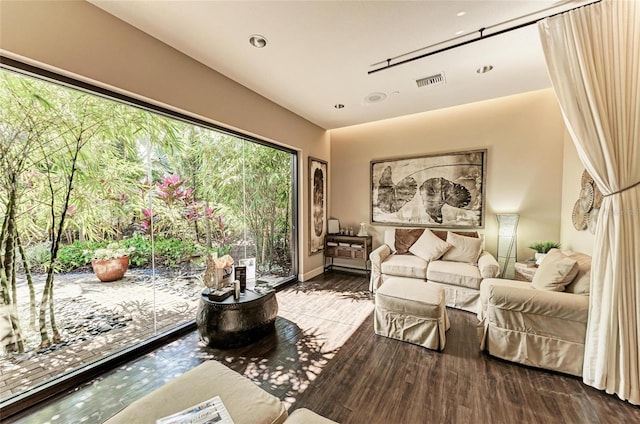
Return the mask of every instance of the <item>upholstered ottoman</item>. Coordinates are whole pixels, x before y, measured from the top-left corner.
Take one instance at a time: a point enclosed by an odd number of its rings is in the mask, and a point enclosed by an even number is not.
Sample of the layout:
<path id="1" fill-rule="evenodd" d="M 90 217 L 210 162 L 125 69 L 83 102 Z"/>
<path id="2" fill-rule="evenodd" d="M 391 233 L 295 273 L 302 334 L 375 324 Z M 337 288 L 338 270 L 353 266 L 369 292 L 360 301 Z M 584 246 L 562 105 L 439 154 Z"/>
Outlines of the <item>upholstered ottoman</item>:
<path id="1" fill-rule="evenodd" d="M 219 395 L 222 402 L 236 424 L 280 424 L 284 422 L 288 415 L 284 405 L 279 399 L 263 390 L 251 381 L 217 361 L 209 360 L 194 368 L 149 394 L 135 401 L 104 423 L 107 424 L 121 423 L 126 424 L 154 424 L 157 419 L 168 416 Z"/>
<path id="2" fill-rule="evenodd" d="M 444 291 L 441 287 L 410 278 L 402 277 L 393 277 L 385 281 L 377 290 L 375 295 L 374 332 L 379 335 L 415 344 L 434 350 L 444 350 L 446 342 L 446 331 L 450 325 L 446 309 Z"/>

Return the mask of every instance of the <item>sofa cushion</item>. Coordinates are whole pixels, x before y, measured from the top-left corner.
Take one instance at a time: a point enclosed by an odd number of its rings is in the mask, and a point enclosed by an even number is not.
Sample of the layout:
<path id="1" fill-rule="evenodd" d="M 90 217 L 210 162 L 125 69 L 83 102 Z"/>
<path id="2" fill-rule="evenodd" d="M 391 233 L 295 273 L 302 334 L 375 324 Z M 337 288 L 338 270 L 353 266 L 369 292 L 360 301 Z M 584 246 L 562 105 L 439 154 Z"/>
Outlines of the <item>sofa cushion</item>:
<path id="1" fill-rule="evenodd" d="M 284 404 L 276 397 L 262 389 L 253 382 L 215 360 L 208 360 L 154 391 L 133 402 L 117 414 L 106 421 L 106 424 L 154 423 L 157 419 L 168 416 L 219 395 L 234 422 L 252 424 L 280 424 L 284 422 L 288 414 Z"/>
<path id="2" fill-rule="evenodd" d="M 427 271 L 427 280 L 435 282 L 465 287 L 478 290 L 483 279 L 477 266 L 471 264 L 465 263 L 442 260 L 439 260 L 430 262 Z"/>
<path id="3" fill-rule="evenodd" d="M 415 242 L 423 233 L 425 229 L 395 229 L 395 246 L 396 254 L 404 255 L 405 254 L 409 254 L 409 249 Z"/>
<path id="4" fill-rule="evenodd" d="M 431 230 L 425 229 L 423 233 L 409 249 L 409 252 L 423 259 L 428 262 L 440 258 L 451 246 L 450 244 L 433 234 Z"/>
<path id="5" fill-rule="evenodd" d="M 380 308 L 398 313 L 422 317 L 438 319 L 442 316 L 443 308 L 445 307 L 444 296 L 444 290 L 440 287 L 429 284 L 425 282 L 419 282 L 394 278 L 387 281 L 377 290 L 375 298 L 376 308 Z"/>
<path id="6" fill-rule="evenodd" d="M 414 255 L 391 255 L 382 262 L 381 267 L 382 274 L 415 278 L 425 280 L 427 273 L 427 267 L 429 263 L 421 258 Z"/>
<path id="7" fill-rule="evenodd" d="M 532 287 L 536 289 L 561 292 L 576 276 L 578 272 L 578 266 L 577 261 L 566 256 L 559 249 L 552 249 L 544 258 L 532 280 Z"/>
<path id="8" fill-rule="evenodd" d="M 461 236 L 452 232 L 448 232 L 447 241 L 452 247 L 444 254 L 442 259 L 449 261 L 462 262 L 476 265 L 482 250 L 482 239 L 477 238 Z"/>
<path id="9" fill-rule="evenodd" d="M 576 276 L 570 284 L 565 288 L 565 292 L 584 295 L 590 295 L 591 261 L 591 256 L 581 253 L 573 252 L 564 253 L 570 258 L 576 260 L 578 267 L 578 272 Z"/>

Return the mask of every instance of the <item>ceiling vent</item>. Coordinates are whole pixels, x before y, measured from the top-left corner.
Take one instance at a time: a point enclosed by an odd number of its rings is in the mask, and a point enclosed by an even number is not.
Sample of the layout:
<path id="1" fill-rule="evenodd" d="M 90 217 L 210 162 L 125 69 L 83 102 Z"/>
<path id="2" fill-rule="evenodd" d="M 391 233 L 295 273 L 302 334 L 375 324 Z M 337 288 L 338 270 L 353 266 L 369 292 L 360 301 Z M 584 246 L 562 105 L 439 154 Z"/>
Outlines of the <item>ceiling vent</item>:
<path id="1" fill-rule="evenodd" d="M 445 80 L 444 73 L 440 73 L 434 75 L 416 80 L 417 85 L 418 87 L 422 87 L 442 84 L 446 82 Z"/>

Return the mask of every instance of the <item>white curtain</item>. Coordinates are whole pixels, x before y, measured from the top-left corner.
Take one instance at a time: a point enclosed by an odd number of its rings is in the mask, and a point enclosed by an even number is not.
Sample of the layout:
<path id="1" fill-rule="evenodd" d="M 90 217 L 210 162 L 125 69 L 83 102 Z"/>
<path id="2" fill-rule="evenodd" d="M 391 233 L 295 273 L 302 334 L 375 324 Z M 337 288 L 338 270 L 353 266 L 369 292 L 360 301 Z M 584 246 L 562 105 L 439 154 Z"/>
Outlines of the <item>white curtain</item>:
<path id="1" fill-rule="evenodd" d="M 605 0 L 600 3 L 589 5 L 539 22 L 539 30 L 549 72 L 566 123 L 582 162 L 604 195 L 596 230 L 593 254 L 590 305 L 583 371 L 583 382 L 635 404 L 640 404 L 640 36 L 640 3 L 635 0 Z"/>

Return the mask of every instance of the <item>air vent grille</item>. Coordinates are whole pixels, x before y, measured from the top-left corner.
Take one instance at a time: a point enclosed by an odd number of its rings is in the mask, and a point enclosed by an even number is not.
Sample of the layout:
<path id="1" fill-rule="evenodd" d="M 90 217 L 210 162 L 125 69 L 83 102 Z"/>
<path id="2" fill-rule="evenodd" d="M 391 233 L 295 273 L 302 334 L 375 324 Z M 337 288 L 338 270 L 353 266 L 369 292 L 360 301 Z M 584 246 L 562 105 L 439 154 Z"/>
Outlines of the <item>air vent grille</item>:
<path id="1" fill-rule="evenodd" d="M 434 75 L 423 78 L 416 80 L 417 86 L 420 87 L 442 84 L 446 82 L 445 80 L 444 73 L 440 73 Z"/>

